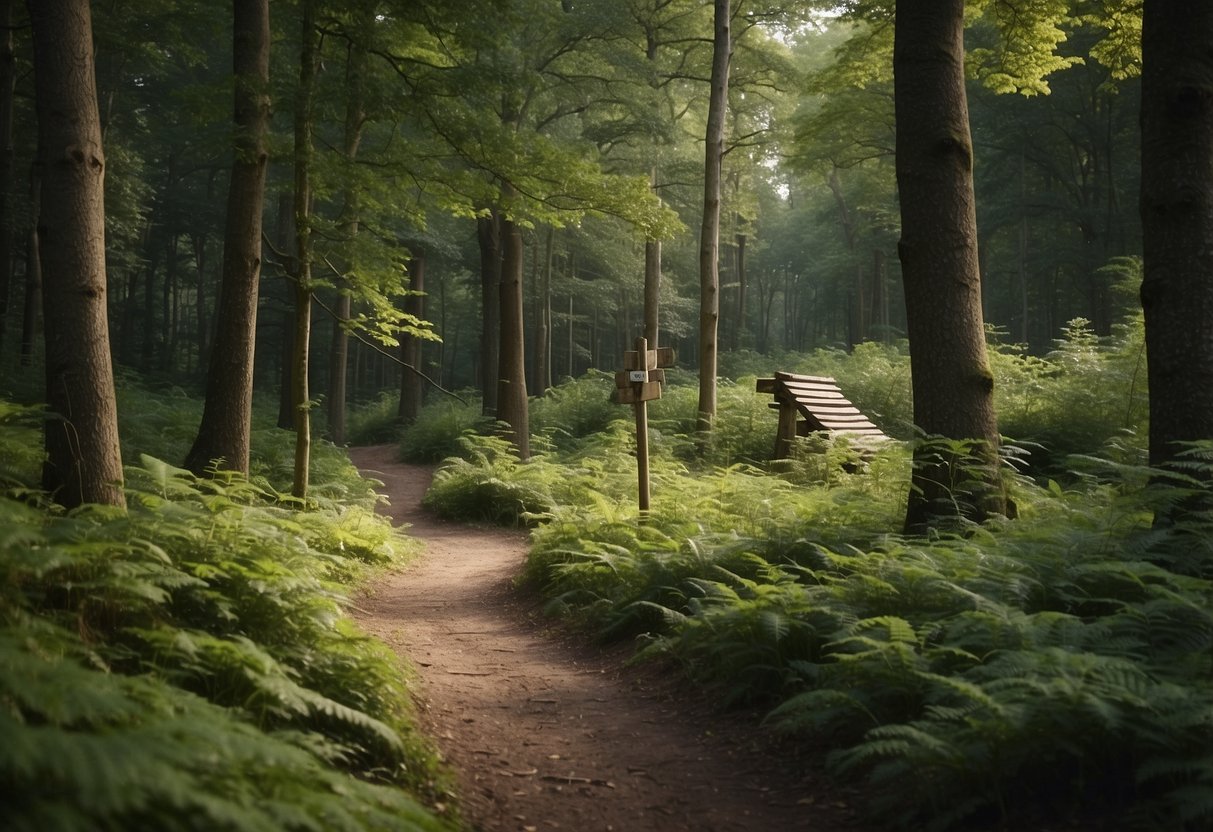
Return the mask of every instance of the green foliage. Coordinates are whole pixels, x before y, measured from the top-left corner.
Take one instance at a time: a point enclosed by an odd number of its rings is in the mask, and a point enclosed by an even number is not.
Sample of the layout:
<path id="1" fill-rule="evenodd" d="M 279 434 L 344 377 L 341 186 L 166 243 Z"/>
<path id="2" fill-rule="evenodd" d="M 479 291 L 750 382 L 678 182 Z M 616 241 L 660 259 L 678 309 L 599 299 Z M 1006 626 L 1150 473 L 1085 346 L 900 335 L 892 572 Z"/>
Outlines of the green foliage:
<path id="1" fill-rule="evenodd" d="M 348 443 L 352 446 L 362 446 L 398 442 L 402 431 L 402 427 L 398 414 L 400 400 L 398 391 L 383 391 L 371 402 L 362 404 L 353 409 L 348 418 L 346 437 Z"/>
<path id="2" fill-rule="evenodd" d="M 487 429 L 491 421 L 481 413 L 481 405 L 478 399 L 472 400 L 465 404 L 444 399 L 424 406 L 415 422 L 400 432 L 400 453 L 402 459 L 412 462 L 437 462 L 460 452 L 461 440 L 465 433 Z"/>
<path id="3" fill-rule="evenodd" d="M 1028 792 L 1051 813 L 1091 809 L 1113 794 L 1141 828 L 1196 828 L 1208 822 L 1207 719 L 1213 688 L 1206 682 L 1213 667 L 1213 568 L 1192 542 L 1207 535 L 1210 518 L 1197 514 L 1167 530 L 1150 527 L 1151 510 L 1205 488 L 1197 478 L 1143 492 L 1146 471 L 1120 462 L 1074 472 L 1085 483 L 1071 491 L 1016 483 L 1021 520 L 917 542 L 879 533 L 896 525 L 905 482 L 905 452 L 895 486 L 880 483 L 889 471 L 822 477 L 814 487 L 788 487 L 760 473 L 734 469 L 703 482 L 661 478 L 662 497 L 644 526 L 602 502 L 556 508 L 551 522 L 537 531 L 526 575 L 553 599 L 553 608 L 574 614 L 606 636 L 648 632 L 647 652 L 672 656 L 696 679 L 719 685 L 724 699 L 777 702 L 771 718 L 788 730 L 822 736 L 838 748 L 831 763 L 840 774 L 867 776 L 877 798 L 870 808 L 883 823 L 914 828 L 950 828 L 1011 816 Z M 1194 474 L 1209 468 L 1200 448 L 1191 462 Z M 702 500 L 707 488 L 719 489 L 719 499 Z M 878 455 L 874 467 L 894 462 Z"/>
<path id="4" fill-rule="evenodd" d="M 0 489 L 7 491 L 11 489 L 21 490 L 26 483 L 36 482 L 40 476 L 40 469 L 44 456 L 41 431 L 43 415 L 41 409 L 12 403 L 0 398 Z"/>
<path id="5" fill-rule="evenodd" d="M 970 71 L 977 75 L 987 87 L 999 94 L 1017 93 L 1028 96 L 1050 93 L 1047 76 L 1081 63 L 1082 58 L 1057 54 L 1059 45 L 1068 40 L 1064 27 L 1073 23 L 1072 4 L 1066 0 L 1029 0 L 1019 3 L 995 2 L 987 3 L 973 3 L 975 7 L 985 6 L 986 21 L 997 34 L 997 44 L 992 48 L 972 48 L 969 52 Z"/>
<path id="6" fill-rule="evenodd" d="M 88 506 L 70 514 L 53 514 L 22 502 L 0 497 L 0 700 L 5 743 L 0 751 L 0 775 L 12 797 L 0 810 L 4 828 L 325 829 L 447 829 L 400 787 L 435 801 L 443 795 L 431 754 L 411 728 L 407 688 L 388 648 L 356 631 L 343 614 L 339 584 L 400 556 L 406 547 L 368 505 L 324 499 L 314 512 L 300 513 L 279 504 L 268 488 L 229 474 L 204 480 L 149 457 L 127 470 L 128 512 Z"/>
<path id="7" fill-rule="evenodd" d="M 632 410 L 611 402 L 611 395 L 615 387 L 613 375 L 599 371 L 591 371 L 578 379 L 569 379 L 551 388 L 541 397 L 534 399 L 530 409 L 530 422 L 532 431 L 542 436 L 558 450 L 573 450 L 584 440 L 606 430 L 613 420 L 630 418 Z"/>
<path id="8" fill-rule="evenodd" d="M 524 465 L 500 439 L 468 439 L 463 460 L 447 462 L 427 500 L 479 519 L 539 521 L 523 578 L 549 598 L 549 608 L 605 639 L 642 635 L 645 655 L 665 655 L 728 701 L 768 704 L 776 725 L 832 744 L 831 767 L 841 775 L 868 778 L 874 817 L 885 826 L 945 829 L 1011 821 L 1026 803 L 1058 817 L 1110 810 L 1134 828 L 1200 828 L 1210 822 L 1210 674 L 1213 664 L 1213 518 L 1207 514 L 1210 448 L 1198 444 L 1165 480 L 1142 466 L 1132 445 L 1105 445 L 1109 452 L 1072 456 L 1058 478 L 1037 484 L 1006 469 L 1020 517 L 911 540 L 887 533 L 901 524 L 910 471 L 909 449 L 900 443 L 861 457 L 843 441 L 799 440 L 790 459 L 766 470 L 736 461 L 752 431 L 756 456 L 770 443 L 774 426 L 749 377 L 722 386 L 722 437 L 705 460 L 693 457 L 690 435 L 695 389 L 674 372 L 661 400 L 651 405 L 652 510 L 639 523 L 630 419 L 608 419 L 601 377 L 568 384 L 546 404 L 548 423 L 597 431 L 590 435 L 547 429 L 555 444 Z M 1135 369 L 1141 326 L 1130 321 L 1114 339 L 1099 340 L 1078 320 L 1046 357 L 1003 349 L 994 361 L 1009 424 L 1050 426 L 1055 465 L 1069 449 L 1094 451 L 1140 418 Z M 850 397 L 886 418 L 908 399 L 908 363 L 901 349 L 870 344 L 850 358 L 831 351 L 781 359 L 776 366 L 839 378 Z M 1154 527 L 1155 514 L 1179 521 Z"/>
<path id="9" fill-rule="evenodd" d="M 553 502 L 549 487 L 551 482 L 560 476 L 559 471 L 545 466 L 537 458 L 525 463 L 521 462 L 514 447 L 507 439 L 496 436 L 480 436 L 469 433 L 460 438 L 464 457 L 450 459 L 435 474 L 433 482 L 423 501 L 424 505 L 451 519 L 491 522 L 504 525 L 520 525 L 551 509 Z"/>
<path id="10" fill-rule="evenodd" d="M 1144 449 L 1148 403 L 1145 379 L 1144 329 L 1139 316 L 1118 327 L 1111 338 L 1097 338 L 1086 319 L 1075 319 L 1068 324 L 1054 350 L 1043 357 L 1030 356 L 1020 348 L 1004 347 L 990 351 L 991 366 L 996 378 L 995 397 L 1001 432 L 1032 448 L 1032 469 L 1055 475 L 1068 454 L 1096 453 L 1118 439 Z"/>

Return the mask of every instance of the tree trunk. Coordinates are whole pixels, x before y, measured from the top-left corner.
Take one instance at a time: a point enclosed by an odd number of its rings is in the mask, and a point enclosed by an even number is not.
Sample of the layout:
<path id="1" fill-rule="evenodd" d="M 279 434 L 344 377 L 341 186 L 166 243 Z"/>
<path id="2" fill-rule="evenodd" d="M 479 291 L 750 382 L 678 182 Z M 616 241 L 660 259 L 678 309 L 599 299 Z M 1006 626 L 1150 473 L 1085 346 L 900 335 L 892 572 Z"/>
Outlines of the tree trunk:
<path id="1" fill-rule="evenodd" d="M 497 391 L 497 418 L 510 426 L 509 436 L 522 460 L 529 459 L 529 420 L 525 370 L 524 326 L 523 315 L 523 243 L 520 229 L 512 220 L 503 218 L 501 222 L 502 259 L 500 293 L 500 328 L 499 379 Z"/>
<path id="2" fill-rule="evenodd" d="M 222 459 L 225 467 L 248 474 L 249 464 L 254 346 L 261 253 L 262 206 L 268 155 L 265 142 L 269 119 L 268 77 L 270 36 L 268 0 L 242 0 L 233 3 L 234 122 L 235 126 L 234 155 L 228 195 L 220 297 L 216 313 L 217 326 L 209 362 L 204 409 L 198 435 L 185 460 L 185 466 L 196 473 L 202 474 L 213 460 Z"/>
<path id="3" fill-rule="evenodd" d="M 658 239 L 645 239 L 645 256 L 643 294 L 643 334 L 650 349 L 659 348 L 660 301 L 660 290 L 662 275 L 662 242 Z M 656 59 L 656 44 L 650 31 L 648 54 L 651 61 Z M 650 171 L 650 187 L 656 194 L 657 180 L 657 169 L 655 165 Z"/>
<path id="4" fill-rule="evenodd" d="M 191 243 L 193 250 L 196 275 L 196 330 L 195 335 L 196 345 L 200 365 L 208 360 L 208 350 L 209 326 L 206 305 L 206 235 L 200 232 L 191 235 Z"/>
<path id="5" fill-rule="evenodd" d="M 14 256 L 14 231 L 11 202 L 14 181 L 13 110 L 15 75 L 12 27 L 12 10 L 13 0 L 0 0 L 0 355 L 3 351 L 9 315 Z"/>
<path id="6" fill-rule="evenodd" d="M 356 31 L 347 51 L 346 74 L 347 97 L 344 130 L 344 155 L 351 168 L 356 160 L 366 119 L 365 104 L 365 67 L 367 52 L 366 43 L 362 39 L 373 21 L 371 7 L 362 6 L 355 23 Z M 338 295 L 335 311 L 337 320 L 333 324 L 330 360 L 328 407 L 328 436 L 331 441 L 339 445 L 345 442 L 349 337 L 345 324 L 351 316 L 351 295 L 343 278 L 338 284 Z M 344 192 L 342 215 L 345 235 L 352 244 L 360 229 L 360 214 L 359 193 L 356 186 L 348 184 Z"/>
<path id="7" fill-rule="evenodd" d="M 740 348 L 749 343 L 749 339 L 745 338 L 747 306 L 748 283 L 746 253 L 747 249 L 747 235 L 743 233 L 737 233 L 735 237 L 736 245 L 736 276 L 738 281 L 736 315 L 735 348 Z"/>
<path id="8" fill-rule="evenodd" d="M 645 247 L 644 302 L 644 336 L 651 349 L 656 349 L 659 344 L 659 324 L 662 244 L 661 240 L 646 240 Z"/>
<path id="9" fill-rule="evenodd" d="M 1151 1 L 1144 4 L 1142 41 L 1141 148 L 1141 207 L 1144 265 L 1141 299 L 1145 316 L 1149 394 L 1149 459 L 1151 466 L 1164 467 L 1175 463 L 1189 441 L 1213 439 L 1213 84 L 1213 56 L 1207 46 L 1213 35 L 1213 4 Z"/>
<path id="10" fill-rule="evenodd" d="M 412 424 L 419 416 L 423 402 L 423 379 L 419 374 L 422 370 L 423 342 L 420 338 L 403 333 L 400 348 L 402 360 L 407 366 L 402 369 L 398 416 L 404 424 Z M 423 252 L 418 252 L 409 262 L 408 273 L 410 278 L 409 293 L 404 302 L 404 311 L 419 320 L 425 320 L 425 257 Z"/>
<path id="11" fill-rule="evenodd" d="M 294 327 L 295 317 L 290 297 L 284 299 L 278 322 L 280 333 L 278 357 L 278 411 L 276 424 L 281 429 L 294 431 L 295 417 L 292 383 L 292 358 L 294 354 Z M 295 279 L 297 268 L 294 252 L 296 246 L 293 191 L 282 191 L 277 198 L 277 211 L 274 240 L 278 251 L 287 253 L 287 261 L 282 266 L 289 279 Z"/>
<path id="12" fill-rule="evenodd" d="M 32 361 L 38 336 L 39 311 L 41 307 L 42 287 L 42 274 L 38 224 L 40 212 L 40 190 L 37 169 L 31 177 L 31 223 L 26 244 L 26 266 L 22 325 L 19 362 L 22 367 L 28 367 Z"/>
<path id="13" fill-rule="evenodd" d="M 501 305 L 500 296 L 500 285 L 502 277 L 501 219 L 494 208 L 487 216 L 478 217 L 477 224 L 481 272 L 482 320 L 480 346 L 480 383 L 482 394 L 482 410 L 485 415 L 494 415 L 498 406 L 497 397 L 499 378 L 499 357 Z"/>
<path id="14" fill-rule="evenodd" d="M 144 372 L 150 372 L 153 368 L 156 352 L 155 335 L 156 333 L 154 323 L 156 319 L 155 304 L 155 274 L 159 265 L 160 251 L 158 247 L 152 246 L 144 271 L 143 302 L 142 316 L 139 322 L 142 332 L 140 366 Z M 150 236 L 150 232 L 145 232 L 145 237 Z"/>
<path id="15" fill-rule="evenodd" d="M 292 495 L 300 499 L 306 498 L 309 485 L 311 438 L 310 403 L 308 376 L 310 357 L 311 313 L 313 291 L 311 265 L 311 183 L 313 151 L 312 141 L 314 94 L 318 55 L 315 21 L 316 0 L 302 0 L 300 68 L 294 123 L 294 202 L 296 257 L 294 351 L 292 359 L 292 395 L 295 412 L 295 429 L 296 433 Z"/>
<path id="16" fill-rule="evenodd" d="M 554 227 L 548 226 L 545 238 L 544 258 L 540 276 L 537 329 L 535 349 L 536 357 L 536 383 L 538 395 L 543 395 L 552 384 L 552 325 L 551 286 L 554 257 Z"/>
<path id="17" fill-rule="evenodd" d="M 902 266 L 910 347 L 915 424 L 924 434 L 956 440 L 980 440 L 976 460 L 964 465 L 956 455 L 925 443 L 917 449 L 905 525 L 908 533 L 920 533 L 940 520 L 960 513 L 977 522 L 1006 509 L 1004 493 L 999 485 L 997 425 L 993 403 L 993 379 L 987 362 L 981 300 L 972 171 L 973 157 L 963 73 L 963 0 L 898 0 L 894 55 L 896 130 L 896 168 L 902 228 L 898 249 Z"/>
<path id="18" fill-rule="evenodd" d="M 125 506 L 113 375 L 109 345 L 105 251 L 104 162 L 95 80 L 89 0 L 39 0 L 28 3 L 33 32 L 39 172 L 42 205 L 38 220 L 43 272 L 47 405 L 57 418 L 47 419 L 45 433 L 47 458 L 43 471 L 43 486 L 60 503 L 71 508 L 86 502 Z"/>
<path id="19" fill-rule="evenodd" d="M 699 251 L 700 302 L 698 350 L 699 380 L 697 427 L 700 444 L 708 441 L 717 410 L 717 337 L 719 318 L 719 252 L 721 177 L 731 49 L 730 0 L 714 0 L 714 40 L 708 118 L 705 140 L 705 173 L 703 211 Z"/>

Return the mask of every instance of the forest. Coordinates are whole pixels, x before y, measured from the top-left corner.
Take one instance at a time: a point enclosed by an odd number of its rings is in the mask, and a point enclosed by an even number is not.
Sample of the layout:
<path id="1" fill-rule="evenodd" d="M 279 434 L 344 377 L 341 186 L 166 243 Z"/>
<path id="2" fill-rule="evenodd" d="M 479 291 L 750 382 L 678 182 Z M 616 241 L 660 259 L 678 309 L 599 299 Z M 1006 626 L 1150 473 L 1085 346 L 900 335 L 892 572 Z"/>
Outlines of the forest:
<path id="1" fill-rule="evenodd" d="M 463 813 L 457 780 L 417 721 L 413 671 L 351 619 L 351 599 L 418 556 L 424 545 L 384 518 L 383 484 L 351 463 L 350 447 L 392 444 L 400 461 L 436 467 L 423 505 L 451 523 L 506 525 L 529 535 L 517 582 L 564 632 L 587 644 L 623 645 L 795 745 L 814 749 L 823 774 L 863 791 L 863 821 L 882 829 L 1205 829 L 1213 822 L 1213 53 L 1213 7 L 1174 0 L 240 0 L 0 0 L 0 786 L 3 829 L 453 830 L 479 828 Z M 887 438 L 876 445 L 835 430 L 776 440 L 781 418 L 762 381 L 780 371 L 830 379 Z M 633 353 L 641 339 L 670 365 Z"/>

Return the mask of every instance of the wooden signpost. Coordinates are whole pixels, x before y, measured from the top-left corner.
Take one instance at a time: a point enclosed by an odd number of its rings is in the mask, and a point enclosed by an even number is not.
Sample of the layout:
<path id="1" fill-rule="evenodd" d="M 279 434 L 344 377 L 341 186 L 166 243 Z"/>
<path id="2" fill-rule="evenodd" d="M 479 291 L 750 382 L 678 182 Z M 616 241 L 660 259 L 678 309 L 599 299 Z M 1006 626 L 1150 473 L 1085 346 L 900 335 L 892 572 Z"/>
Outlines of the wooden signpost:
<path id="1" fill-rule="evenodd" d="M 673 349 L 668 347 L 649 350 L 646 338 L 640 337 L 635 340 L 635 349 L 624 353 L 624 370 L 616 373 L 616 388 L 611 399 L 617 403 L 633 405 L 636 418 L 639 507 L 641 512 L 648 512 L 650 505 L 647 409 L 647 402 L 661 398 L 661 386 L 664 381 L 664 367 L 672 365 L 674 360 Z"/>

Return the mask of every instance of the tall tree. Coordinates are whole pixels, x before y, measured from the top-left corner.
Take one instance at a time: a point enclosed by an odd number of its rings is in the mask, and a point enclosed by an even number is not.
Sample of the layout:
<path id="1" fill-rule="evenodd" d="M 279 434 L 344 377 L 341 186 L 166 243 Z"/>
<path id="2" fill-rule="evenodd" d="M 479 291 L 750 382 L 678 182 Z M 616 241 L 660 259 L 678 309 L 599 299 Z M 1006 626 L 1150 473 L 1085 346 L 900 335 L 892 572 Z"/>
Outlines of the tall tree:
<path id="1" fill-rule="evenodd" d="M 894 102 L 896 118 L 896 170 L 901 210 L 901 237 L 897 247 L 902 266 L 910 350 L 915 424 L 925 435 L 979 441 L 980 471 L 973 490 L 957 490 L 964 461 L 944 447 L 918 446 L 904 526 L 909 533 L 920 533 L 944 516 L 954 516 L 958 510 L 975 521 L 1005 510 L 1005 498 L 998 484 L 998 431 L 993 401 L 993 379 L 987 360 L 981 300 L 973 183 L 973 149 L 970 135 L 964 73 L 964 0 L 897 0 L 894 53 Z"/>
<path id="2" fill-rule="evenodd" d="M 295 300 L 294 350 L 291 362 L 291 388 L 295 411 L 294 428 L 296 434 L 292 494 L 301 499 L 306 497 L 309 484 L 311 439 L 310 402 L 308 376 L 310 357 L 311 320 L 313 293 L 312 270 L 312 187 L 314 103 L 319 54 L 315 17 L 317 0 L 303 0 L 302 7 L 299 78 L 294 119 L 294 182 L 295 254 L 294 296 Z"/>
<path id="3" fill-rule="evenodd" d="M 362 4 L 357 10 L 346 33 L 349 38 L 346 57 L 345 88 L 347 96 L 344 121 L 342 155 L 352 171 L 359 150 L 367 118 L 366 107 L 366 74 L 369 28 L 373 23 L 374 7 Z M 343 444 L 345 440 L 349 332 L 347 328 L 352 313 L 352 291 L 343 280 L 338 282 L 338 295 L 334 310 L 328 396 L 328 437 L 336 444 Z M 342 236 L 350 242 L 352 251 L 356 250 L 353 244 L 360 232 L 361 192 L 351 175 L 347 180 L 344 190 L 340 220 Z M 356 266 L 351 253 L 351 270 Z"/>
<path id="4" fill-rule="evenodd" d="M 254 345 L 259 278 L 262 262 L 262 211 L 268 155 L 266 144 L 269 120 L 269 55 L 270 43 L 269 0 L 233 0 L 234 125 L 234 156 L 228 193 L 221 290 L 217 315 L 218 326 L 210 357 L 204 409 L 198 435 L 186 458 L 185 467 L 202 474 L 213 460 L 221 459 L 227 468 L 247 473 L 249 466 Z"/>
<path id="5" fill-rule="evenodd" d="M 717 391 L 716 387 L 719 309 L 719 250 L 721 183 L 721 169 L 724 150 L 725 120 L 728 98 L 729 69 L 732 49 L 730 0 L 715 0 L 713 54 L 708 116 L 705 138 L 704 187 L 703 210 L 699 248 L 700 302 L 698 351 L 699 365 L 699 384 L 697 430 L 704 438 L 711 430 L 717 408 Z"/>
<path id="6" fill-rule="evenodd" d="M 9 312 L 13 265 L 14 222 L 11 209 L 14 165 L 13 138 L 13 110 L 15 77 L 15 56 L 13 46 L 12 22 L 13 0 L 0 0 L 0 354 L 3 350 Z"/>
<path id="7" fill-rule="evenodd" d="M 398 416 L 402 423 L 409 424 L 415 422 L 422 408 L 424 387 L 422 377 L 423 341 L 419 336 L 406 333 L 400 336 L 401 361 L 406 365 L 402 369 Z M 425 315 L 425 257 L 423 252 L 418 251 L 409 261 L 408 269 L 410 290 L 404 301 L 405 311 L 413 320 L 423 320 Z"/>
<path id="8" fill-rule="evenodd" d="M 482 408 L 485 415 L 496 414 L 499 372 L 500 326 L 500 289 L 502 262 L 501 251 L 501 218 L 496 209 L 486 211 L 477 218 L 477 234 L 480 256 L 480 280 L 482 313 L 479 348 L 480 385 L 482 394 Z"/>
<path id="9" fill-rule="evenodd" d="M 1144 264 L 1141 298 L 1145 316 L 1149 389 L 1149 458 L 1152 466 L 1165 466 L 1175 461 L 1188 441 L 1213 439 L 1213 80 L 1213 56 L 1207 47 L 1213 37 L 1213 5 L 1175 0 L 1148 0 L 1143 6 L 1142 40 L 1141 165 L 1141 210 Z"/>
<path id="10" fill-rule="evenodd" d="M 47 458 L 43 472 L 43 485 L 62 504 L 100 503 L 125 506 L 116 404 L 108 331 L 105 250 L 104 174 L 105 166 L 96 88 L 89 0 L 31 0 L 28 5 L 33 31 L 38 146 L 37 161 L 42 203 L 38 220 L 44 285 L 47 403 L 55 418 L 47 420 L 45 435 Z"/>
<path id="11" fill-rule="evenodd" d="M 501 225 L 502 257 L 500 291 L 500 330 L 499 375 L 497 391 L 497 418 L 510 426 L 510 437 L 521 459 L 529 459 L 529 412 L 525 374 L 524 306 L 523 295 L 524 251 L 521 231 L 517 221 L 511 218 L 503 218 Z"/>

